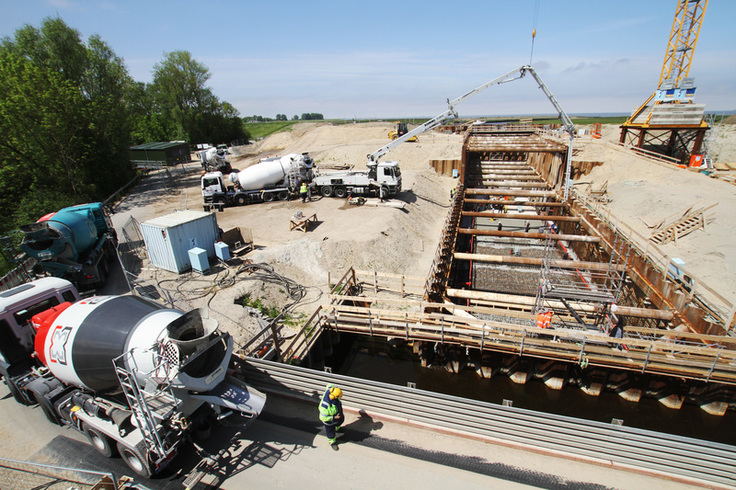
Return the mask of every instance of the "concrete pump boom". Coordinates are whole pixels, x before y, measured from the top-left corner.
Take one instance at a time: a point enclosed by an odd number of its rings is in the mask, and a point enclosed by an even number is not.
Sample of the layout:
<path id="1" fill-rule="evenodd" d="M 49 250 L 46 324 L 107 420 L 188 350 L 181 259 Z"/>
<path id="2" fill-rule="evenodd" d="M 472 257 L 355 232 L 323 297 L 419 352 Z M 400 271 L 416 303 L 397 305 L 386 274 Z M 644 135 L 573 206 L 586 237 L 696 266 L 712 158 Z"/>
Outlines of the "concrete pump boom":
<path id="1" fill-rule="evenodd" d="M 564 199 L 566 201 L 568 197 L 571 166 L 572 147 L 575 130 L 575 126 L 531 65 L 524 65 L 473 89 L 451 101 L 448 99 L 448 109 L 398 138 L 367 155 L 368 161 L 367 166 L 375 166 L 380 158 L 389 151 L 411 138 L 419 134 L 437 127 L 450 117 L 458 117 L 455 106 L 467 99 L 494 85 L 498 85 L 523 78 L 528 71 L 555 108 L 562 122 L 565 129 L 570 134 L 570 142 L 568 149 L 566 167 Z"/>

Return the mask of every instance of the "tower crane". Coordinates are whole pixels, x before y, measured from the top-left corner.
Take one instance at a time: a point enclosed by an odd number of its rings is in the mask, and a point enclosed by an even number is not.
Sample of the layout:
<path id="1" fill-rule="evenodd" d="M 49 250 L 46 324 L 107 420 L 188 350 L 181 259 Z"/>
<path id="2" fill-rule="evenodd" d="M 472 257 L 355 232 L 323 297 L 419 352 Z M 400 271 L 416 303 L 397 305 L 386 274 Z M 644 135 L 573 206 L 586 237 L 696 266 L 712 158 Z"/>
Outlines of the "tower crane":
<path id="1" fill-rule="evenodd" d="M 631 116 L 621 127 L 620 143 L 629 143 L 640 148 L 646 148 L 676 158 L 687 164 L 692 154 L 699 154 L 705 133 L 709 127 L 704 120 L 704 105 L 696 105 L 693 100 L 696 89 L 692 78 L 688 77 L 695 49 L 700 32 L 708 0 L 679 0 L 672 27 L 657 88 L 641 106 L 634 110 Z"/>

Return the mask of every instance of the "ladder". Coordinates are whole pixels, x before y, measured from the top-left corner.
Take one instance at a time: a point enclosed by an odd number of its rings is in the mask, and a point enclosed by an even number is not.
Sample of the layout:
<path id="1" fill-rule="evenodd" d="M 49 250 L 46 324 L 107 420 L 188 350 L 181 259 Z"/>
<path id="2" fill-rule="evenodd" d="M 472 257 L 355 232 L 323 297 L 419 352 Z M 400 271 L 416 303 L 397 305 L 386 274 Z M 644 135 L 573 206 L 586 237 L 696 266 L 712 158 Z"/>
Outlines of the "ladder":
<path id="1" fill-rule="evenodd" d="M 140 372 L 133 354 L 135 348 L 112 360 L 124 395 L 136 419 L 147 448 L 155 454 L 155 463 L 158 464 L 169 456 L 175 448 L 175 444 L 171 445 L 167 444 L 157 429 L 161 421 L 167 419 L 181 403 L 175 396 L 171 386 L 170 377 L 170 367 L 168 361 L 157 352 L 146 352 L 147 356 L 153 354 L 155 361 L 155 367 L 150 373 L 144 373 L 146 382 L 142 387 L 138 376 Z"/>

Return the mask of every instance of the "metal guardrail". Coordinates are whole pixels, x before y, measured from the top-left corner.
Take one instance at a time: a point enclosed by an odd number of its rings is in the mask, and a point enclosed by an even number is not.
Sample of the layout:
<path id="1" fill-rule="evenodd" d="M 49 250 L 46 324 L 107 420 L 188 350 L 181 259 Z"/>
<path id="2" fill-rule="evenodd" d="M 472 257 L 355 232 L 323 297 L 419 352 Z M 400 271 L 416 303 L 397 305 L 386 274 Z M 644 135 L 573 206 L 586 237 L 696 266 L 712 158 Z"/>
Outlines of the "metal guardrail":
<path id="1" fill-rule="evenodd" d="M 623 426 L 591 421 L 473 400 L 411 388 L 360 379 L 261 360 L 247 359 L 244 368 L 249 382 L 264 391 L 313 400 L 316 404 L 327 383 L 338 384 L 345 392 L 344 405 L 348 408 L 383 415 L 497 441 L 557 452 L 570 456 L 592 458 L 602 464 L 640 469 L 712 483 L 732 486 L 736 485 L 736 446 L 728 445 Z"/>

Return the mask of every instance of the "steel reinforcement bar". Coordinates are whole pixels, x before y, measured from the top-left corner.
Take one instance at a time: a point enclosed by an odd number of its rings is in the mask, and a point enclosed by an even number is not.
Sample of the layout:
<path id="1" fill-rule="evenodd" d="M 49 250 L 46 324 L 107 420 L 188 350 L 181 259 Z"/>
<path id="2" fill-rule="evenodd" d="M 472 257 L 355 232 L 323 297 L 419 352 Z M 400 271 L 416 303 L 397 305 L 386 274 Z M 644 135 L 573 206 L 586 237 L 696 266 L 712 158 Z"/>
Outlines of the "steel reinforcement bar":
<path id="1" fill-rule="evenodd" d="M 462 435 L 479 437 L 488 441 L 553 452 L 566 457 L 585 458 L 594 463 L 620 468 L 646 470 L 670 477 L 675 476 L 707 483 L 731 486 L 736 485 L 736 446 L 717 443 L 618 425 L 544 413 L 378 382 L 365 380 L 262 360 L 246 359 L 243 368 L 248 381 L 260 390 L 310 400 L 316 404 L 327 383 L 338 384 L 345 391 L 344 406 L 352 410 L 363 410 L 371 414 L 380 414 L 404 421 L 443 429 Z"/>

